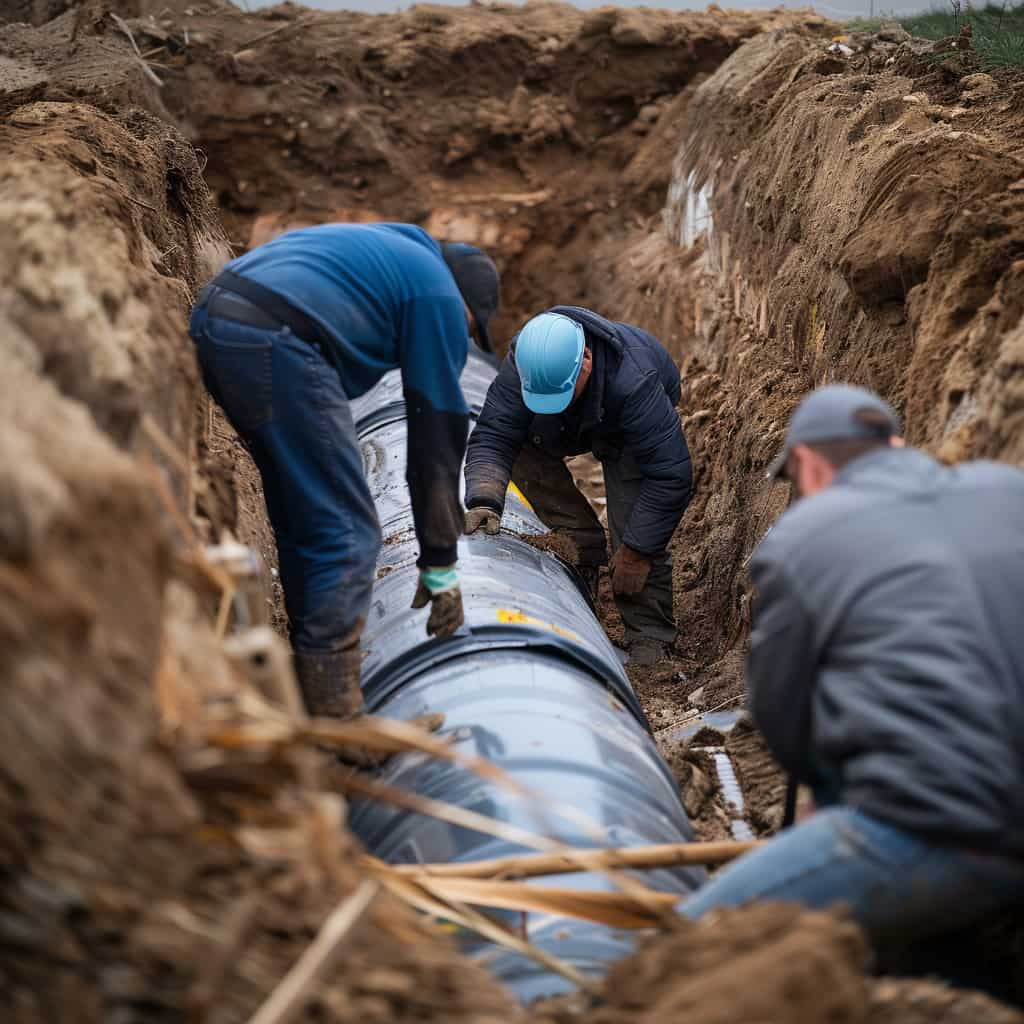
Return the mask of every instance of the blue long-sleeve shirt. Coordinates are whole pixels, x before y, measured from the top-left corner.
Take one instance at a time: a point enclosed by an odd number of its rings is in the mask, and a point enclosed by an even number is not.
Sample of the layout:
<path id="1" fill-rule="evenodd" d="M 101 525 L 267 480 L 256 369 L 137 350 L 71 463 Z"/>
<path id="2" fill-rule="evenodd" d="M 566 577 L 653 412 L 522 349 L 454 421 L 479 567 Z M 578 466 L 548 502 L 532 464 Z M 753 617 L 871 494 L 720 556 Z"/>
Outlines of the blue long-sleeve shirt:
<path id="1" fill-rule="evenodd" d="M 400 367 L 407 408 L 409 444 L 407 478 L 421 552 L 420 565 L 453 565 L 462 521 L 458 482 L 468 432 L 468 408 L 458 382 L 467 358 L 469 338 L 464 302 L 436 241 L 420 227 L 403 224 L 329 224 L 287 232 L 227 264 L 227 270 L 273 291 L 322 327 L 333 348 L 329 354 L 350 400 L 366 393 L 386 372 Z"/>

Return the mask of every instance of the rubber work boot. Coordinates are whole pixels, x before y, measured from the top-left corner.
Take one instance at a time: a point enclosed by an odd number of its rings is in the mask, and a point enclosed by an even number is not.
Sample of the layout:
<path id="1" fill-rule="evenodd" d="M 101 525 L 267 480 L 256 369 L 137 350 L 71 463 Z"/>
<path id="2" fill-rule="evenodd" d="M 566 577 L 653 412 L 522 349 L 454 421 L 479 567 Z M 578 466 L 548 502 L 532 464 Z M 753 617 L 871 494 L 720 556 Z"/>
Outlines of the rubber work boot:
<path id="1" fill-rule="evenodd" d="M 323 716 L 350 720 L 366 714 L 360 683 L 360 675 L 362 655 L 358 648 L 333 652 L 294 652 L 294 661 L 296 674 L 308 713 L 314 716 Z M 363 768 L 374 768 L 383 765 L 391 755 L 352 745 L 336 752 L 339 760 L 348 765 Z M 443 726 L 446 717 L 441 713 L 429 712 L 412 719 L 408 723 L 434 733 Z"/>
<path id="2" fill-rule="evenodd" d="M 668 645 L 655 640 L 646 639 L 637 641 L 630 645 L 629 652 L 629 663 L 637 666 L 648 667 L 655 665 L 668 657 Z"/>
<path id="3" fill-rule="evenodd" d="M 323 653 L 295 652 L 294 659 L 296 674 L 307 710 L 310 715 L 350 719 L 366 714 L 360 684 L 361 652 L 356 650 Z M 439 712 L 428 712 L 407 721 L 413 725 L 431 732 L 437 731 L 444 724 L 445 716 Z"/>
<path id="4" fill-rule="evenodd" d="M 306 708 L 310 715 L 349 719 L 363 712 L 363 699 L 360 685 L 361 653 L 358 648 L 329 652 L 294 652 L 294 662 L 296 675 Z"/>

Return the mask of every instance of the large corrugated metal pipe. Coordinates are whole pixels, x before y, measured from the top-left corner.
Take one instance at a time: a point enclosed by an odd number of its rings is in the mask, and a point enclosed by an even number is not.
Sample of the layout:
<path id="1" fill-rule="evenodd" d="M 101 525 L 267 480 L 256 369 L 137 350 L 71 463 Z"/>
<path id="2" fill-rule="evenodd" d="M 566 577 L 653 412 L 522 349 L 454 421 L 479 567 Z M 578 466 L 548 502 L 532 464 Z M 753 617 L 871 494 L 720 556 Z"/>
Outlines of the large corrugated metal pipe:
<path id="1" fill-rule="evenodd" d="M 462 537 L 459 546 L 459 564 L 467 624 L 454 638 L 441 641 L 426 637 L 425 613 L 408 607 L 417 582 L 417 547 L 405 479 L 406 430 L 400 380 L 396 372 L 352 405 L 367 475 L 385 537 L 364 638 L 363 688 L 370 712 L 405 720 L 429 710 L 446 714 L 443 733 L 460 753 L 488 758 L 541 798 L 540 808 L 460 767 L 416 755 L 394 757 L 383 770 L 386 783 L 533 831 L 577 847 L 626 846 L 687 841 L 693 836 L 672 775 L 658 753 L 644 715 L 617 656 L 598 621 L 579 577 L 568 565 L 523 540 L 547 531 L 522 498 L 510 491 L 500 535 Z M 352 806 L 351 827 L 373 853 L 391 864 L 471 861 L 526 852 L 524 847 L 423 815 L 377 802 L 362 801 Z M 528 940 L 588 974 L 597 974 L 631 950 L 635 935 L 581 920 L 536 913 L 508 912 L 501 915 L 527 934 Z M 565 991 L 569 983 L 527 958 L 464 935 L 464 945 L 525 1001 Z M 472 353 L 461 383 L 475 417 L 495 371 L 488 358 Z M 662 891 L 685 894 L 701 883 L 703 869 L 683 868 L 644 872 L 644 881 Z M 584 873 L 555 879 L 550 884 L 596 890 L 613 888 L 604 875 Z M 567 805 L 577 812 L 564 817 L 557 811 Z"/>

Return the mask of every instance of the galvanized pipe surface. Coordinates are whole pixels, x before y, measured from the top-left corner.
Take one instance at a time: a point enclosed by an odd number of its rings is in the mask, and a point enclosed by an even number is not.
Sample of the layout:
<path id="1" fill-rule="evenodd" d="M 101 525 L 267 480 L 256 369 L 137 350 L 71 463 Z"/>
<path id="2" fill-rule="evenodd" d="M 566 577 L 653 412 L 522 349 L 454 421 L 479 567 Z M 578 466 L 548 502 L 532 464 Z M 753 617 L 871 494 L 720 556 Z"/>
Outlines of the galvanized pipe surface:
<path id="1" fill-rule="evenodd" d="M 575 571 L 552 555 L 536 549 L 522 538 L 542 535 L 547 530 L 521 497 L 510 491 L 500 535 L 461 537 L 458 554 L 467 627 L 445 642 L 426 638 L 426 612 L 409 609 L 417 578 L 417 545 L 405 481 L 406 433 L 400 378 L 395 372 L 352 406 L 367 476 L 385 537 L 364 637 L 363 689 L 371 712 L 405 720 L 428 710 L 446 714 L 444 733 L 461 753 L 489 758 L 541 798 L 530 803 L 462 769 L 412 754 L 391 759 L 382 776 L 389 784 L 496 818 L 578 847 L 627 846 L 690 840 L 692 833 L 671 774 L 658 753 L 639 702 Z M 467 861 L 526 852 L 524 847 L 377 802 L 358 802 L 352 808 L 351 827 L 373 853 L 392 864 Z M 586 972 L 600 975 L 610 962 L 630 952 L 635 935 L 596 924 L 544 914 L 489 911 L 525 931 L 530 941 Z M 569 983 L 531 961 L 466 934 L 462 943 L 525 1001 L 566 991 Z M 461 382 L 475 418 L 496 370 L 486 356 L 473 352 Z M 703 881 L 703 868 L 675 868 L 643 873 L 643 879 L 655 888 L 684 895 Z M 612 884 L 601 875 L 582 874 L 552 879 L 550 885 L 608 890 Z"/>

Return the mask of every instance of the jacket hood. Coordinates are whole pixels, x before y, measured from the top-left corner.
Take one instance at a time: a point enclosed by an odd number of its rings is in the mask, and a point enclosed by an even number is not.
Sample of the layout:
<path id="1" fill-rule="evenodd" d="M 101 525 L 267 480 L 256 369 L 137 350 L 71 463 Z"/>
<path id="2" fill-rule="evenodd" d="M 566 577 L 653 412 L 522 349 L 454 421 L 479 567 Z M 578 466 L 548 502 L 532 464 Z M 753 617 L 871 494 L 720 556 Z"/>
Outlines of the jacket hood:
<path id="1" fill-rule="evenodd" d="M 588 340 L 598 339 L 605 343 L 620 359 L 624 351 L 624 344 L 618 332 L 617 324 L 600 315 L 582 307 L 563 305 L 553 307 L 545 312 L 564 315 L 579 323 L 588 335 Z"/>

